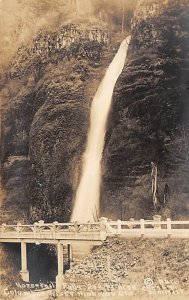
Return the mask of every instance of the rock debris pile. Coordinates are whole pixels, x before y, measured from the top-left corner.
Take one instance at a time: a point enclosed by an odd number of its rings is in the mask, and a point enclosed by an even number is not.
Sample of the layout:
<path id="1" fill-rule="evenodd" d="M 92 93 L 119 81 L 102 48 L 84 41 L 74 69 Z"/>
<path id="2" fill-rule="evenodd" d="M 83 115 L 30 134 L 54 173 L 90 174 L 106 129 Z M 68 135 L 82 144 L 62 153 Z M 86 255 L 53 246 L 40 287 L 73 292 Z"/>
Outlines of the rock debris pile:
<path id="1" fill-rule="evenodd" d="M 168 295 L 188 293 L 189 281 L 187 270 L 189 259 L 189 246 L 188 241 L 184 240 L 179 241 L 160 239 L 151 239 L 143 240 L 139 239 L 127 240 L 122 240 L 117 237 L 107 239 L 103 245 L 93 250 L 92 254 L 87 257 L 82 261 L 74 264 L 72 268 L 66 272 L 63 288 L 63 292 L 65 296 L 71 293 L 84 297 L 85 293 L 89 297 L 102 294 L 106 294 L 113 297 L 113 294 L 117 295 L 121 293 L 125 295 L 154 294 L 164 294 Z M 91 292 L 94 285 L 95 293 Z"/>
<path id="2" fill-rule="evenodd" d="M 137 264 L 140 260 L 139 256 L 134 254 L 130 251 L 128 249 L 125 241 L 118 240 L 117 238 L 111 238 L 106 241 L 102 246 L 94 250 L 91 255 L 87 257 L 81 262 L 77 264 L 65 274 L 67 278 L 72 277 L 72 275 L 79 275 L 83 276 L 92 277 L 99 280 L 103 282 L 111 281 L 116 283 L 120 281 L 120 279 L 127 277 L 129 270 Z"/>

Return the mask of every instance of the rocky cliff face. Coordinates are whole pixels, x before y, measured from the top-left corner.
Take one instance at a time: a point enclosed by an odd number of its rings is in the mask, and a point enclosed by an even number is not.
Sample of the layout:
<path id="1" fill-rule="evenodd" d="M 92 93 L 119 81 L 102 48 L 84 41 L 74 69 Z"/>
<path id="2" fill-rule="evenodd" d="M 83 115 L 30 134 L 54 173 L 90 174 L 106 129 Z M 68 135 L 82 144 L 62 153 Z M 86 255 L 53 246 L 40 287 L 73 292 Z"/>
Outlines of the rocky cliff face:
<path id="1" fill-rule="evenodd" d="M 102 202 L 103 212 L 108 209 L 110 217 L 119 216 L 124 218 L 135 217 L 148 217 L 155 213 L 159 213 L 164 216 L 176 218 L 181 217 L 187 217 L 189 213 L 189 201 L 188 177 L 189 129 L 188 125 L 189 115 L 188 92 L 189 62 L 189 4 L 185 1 L 173 1 L 159 8 L 157 17 L 153 14 L 140 13 L 140 7 L 133 21 L 132 38 L 129 57 L 122 74 L 119 79 L 114 93 L 112 109 L 104 154 L 104 177 L 102 189 Z M 154 210 L 152 201 L 151 182 L 151 162 L 156 162 L 158 167 L 158 207 Z M 168 191 L 166 199 L 163 198 L 166 193 L 165 184 Z M 141 5 L 143 12 L 145 1 Z"/>
<path id="2" fill-rule="evenodd" d="M 71 205 L 80 172 L 80 161 L 84 148 L 89 122 L 90 106 L 92 98 L 103 76 L 104 69 L 112 58 L 107 55 L 107 47 L 109 43 L 109 36 L 104 29 L 96 28 L 86 29 L 72 24 L 60 28 L 55 32 L 49 32 L 42 30 L 29 46 L 20 48 L 3 83 L 4 110 L 3 115 L 3 145 L 2 154 L 4 163 L 3 168 L 3 177 L 5 188 L 7 192 L 7 197 L 3 204 L 4 214 L 3 221 L 10 219 L 10 215 L 15 215 L 15 221 L 38 220 L 52 221 L 56 219 L 60 221 L 68 221 L 71 210 Z"/>

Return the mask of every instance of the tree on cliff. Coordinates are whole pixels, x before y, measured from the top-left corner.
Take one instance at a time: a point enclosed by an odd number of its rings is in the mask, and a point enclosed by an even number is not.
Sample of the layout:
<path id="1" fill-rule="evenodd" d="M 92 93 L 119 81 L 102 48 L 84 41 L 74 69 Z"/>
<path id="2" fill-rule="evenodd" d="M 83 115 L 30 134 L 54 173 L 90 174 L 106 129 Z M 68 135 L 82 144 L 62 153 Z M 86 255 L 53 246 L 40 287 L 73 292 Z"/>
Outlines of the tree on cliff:
<path id="1" fill-rule="evenodd" d="M 95 14 L 100 15 L 100 17 L 102 21 L 106 21 L 108 17 L 108 22 L 111 24 L 119 25 L 123 33 L 124 27 L 125 26 L 127 26 L 130 19 L 135 8 L 137 3 L 137 0 L 130 1 L 122 0 L 114 0 L 108 1 L 110 0 L 103 0 L 99 1 L 92 0 L 92 4 L 94 11 Z"/>

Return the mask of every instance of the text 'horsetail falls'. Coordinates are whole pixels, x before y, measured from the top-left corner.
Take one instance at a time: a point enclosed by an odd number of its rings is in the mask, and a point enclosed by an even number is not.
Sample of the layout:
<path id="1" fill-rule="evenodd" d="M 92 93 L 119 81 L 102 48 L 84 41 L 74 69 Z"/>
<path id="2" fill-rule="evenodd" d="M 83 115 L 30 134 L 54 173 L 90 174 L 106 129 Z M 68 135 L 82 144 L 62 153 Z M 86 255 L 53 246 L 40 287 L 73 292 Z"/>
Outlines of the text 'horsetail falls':
<path id="1" fill-rule="evenodd" d="M 127 55 L 128 45 L 130 41 L 130 36 L 128 36 L 121 44 L 113 60 L 108 68 L 104 77 L 98 89 L 92 102 L 90 118 L 90 128 L 88 133 L 86 149 L 84 155 L 81 178 L 76 194 L 75 202 L 71 218 L 71 221 L 77 221 L 84 222 L 97 220 L 99 213 L 100 186 L 101 178 L 101 162 L 108 116 L 110 110 L 113 91 L 117 80 L 123 69 Z"/>

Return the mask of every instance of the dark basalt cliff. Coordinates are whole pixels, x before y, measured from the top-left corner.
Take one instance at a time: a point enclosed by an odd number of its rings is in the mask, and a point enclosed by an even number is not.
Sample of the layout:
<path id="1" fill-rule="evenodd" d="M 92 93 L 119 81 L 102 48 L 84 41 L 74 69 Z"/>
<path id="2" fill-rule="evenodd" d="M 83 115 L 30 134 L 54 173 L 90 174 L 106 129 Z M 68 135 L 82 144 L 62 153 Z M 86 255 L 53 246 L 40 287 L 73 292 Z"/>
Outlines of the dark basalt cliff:
<path id="1" fill-rule="evenodd" d="M 172 218 L 189 217 L 189 197 L 188 176 L 189 162 L 188 158 L 189 152 L 189 87 L 188 83 L 189 73 L 189 4 L 185 1 L 172 1 L 168 6 L 164 6 L 154 14 L 148 13 L 148 6 L 141 5 L 138 9 L 140 13 L 136 12 L 132 27 L 132 38 L 127 62 L 115 88 L 112 108 L 104 153 L 104 175 L 102 190 L 102 206 L 104 213 L 108 211 L 110 217 L 121 216 L 125 219 L 132 217 L 138 218 L 142 217 L 147 218 L 155 213 L 159 213 L 165 217 L 171 216 Z M 158 169 L 158 204 L 156 209 L 153 208 L 151 185 L 151 162 L 157 163 Z M 169 188 L 169 192 L 164 202 L 164 189 L 166 184 Z M 143 13 L 147 9 L 147 14 Z"/>
<path id="2" fill-rule="evenodd" d="M 82 154 L 85 146 L 90 114 L 90 104 L 106 68 L 114 55 L 111 45 L 116 49 L 118 45 L 111 41 L 105 29 L 97 28 L 86 29 L 72 24 L 58 29 L 53 32 L 42 30 L 27 47 L 20 48 L 7 74 L 1 81 L 3 104 L 2 138 L 3 180 L 6 197 L 3 203 L 3 222 L 13 221 L 13 215 L 16 221 L 28 222 L 43 219 L 47 221 L 69 221 L 71 205 L 80 175 Z M 188 2 L 184 1 L 173 1 L 155 14 L 151 13 L 147 10 L 144 16 L 145 7 L 139 7 L 132 24 L 132 37 L 127 62 L 115 88 L 112 109 L 109 120 L 103 159 L 103 174 L 101 199 L 102 215 L 115 218 L 129 218 L 150 217 L 155 213 L 159 213 L 166 217 L 180 218 L 188 216 L 189 210 L 188 170 L 189 166 L 189 129 L 188 125 L 189 109 L 188 99 L 189 48 L 189 13 Z M 158 190 L 159 196 L 158 207 L 154 211 L 151 192 L 151 161 L 156 162 L 158 166 Z M 166 203 L 162 203 L 165 184 L 169 187 Z"/>
<path id="3" fill-rule="evenodd" d="M 47 221 L 68 221 L 71 213 L 71 205 L 80 172 L 80 162 L 85 143 L 89 124 L 90 104 L 106 68 L 115 53 L 109 54 L 107 50 L 110 44 L 108 33 L 105 29 L 97 28 L 87 29 L 71 24 L 63 27 L 52 33 L 42 30 L 29 46 L 20 48 L 4 81 L 2 93 L 4 102 L 2 128 L 3 126 L 3 146 L 2 150 L 3 162 L 3 179 L 4 187 L 7 192 L 6 199 L 3 203 L 3 221 L 7 222 L 14 217 L 16 221 L 28 222 L 43 219 Z"/>

